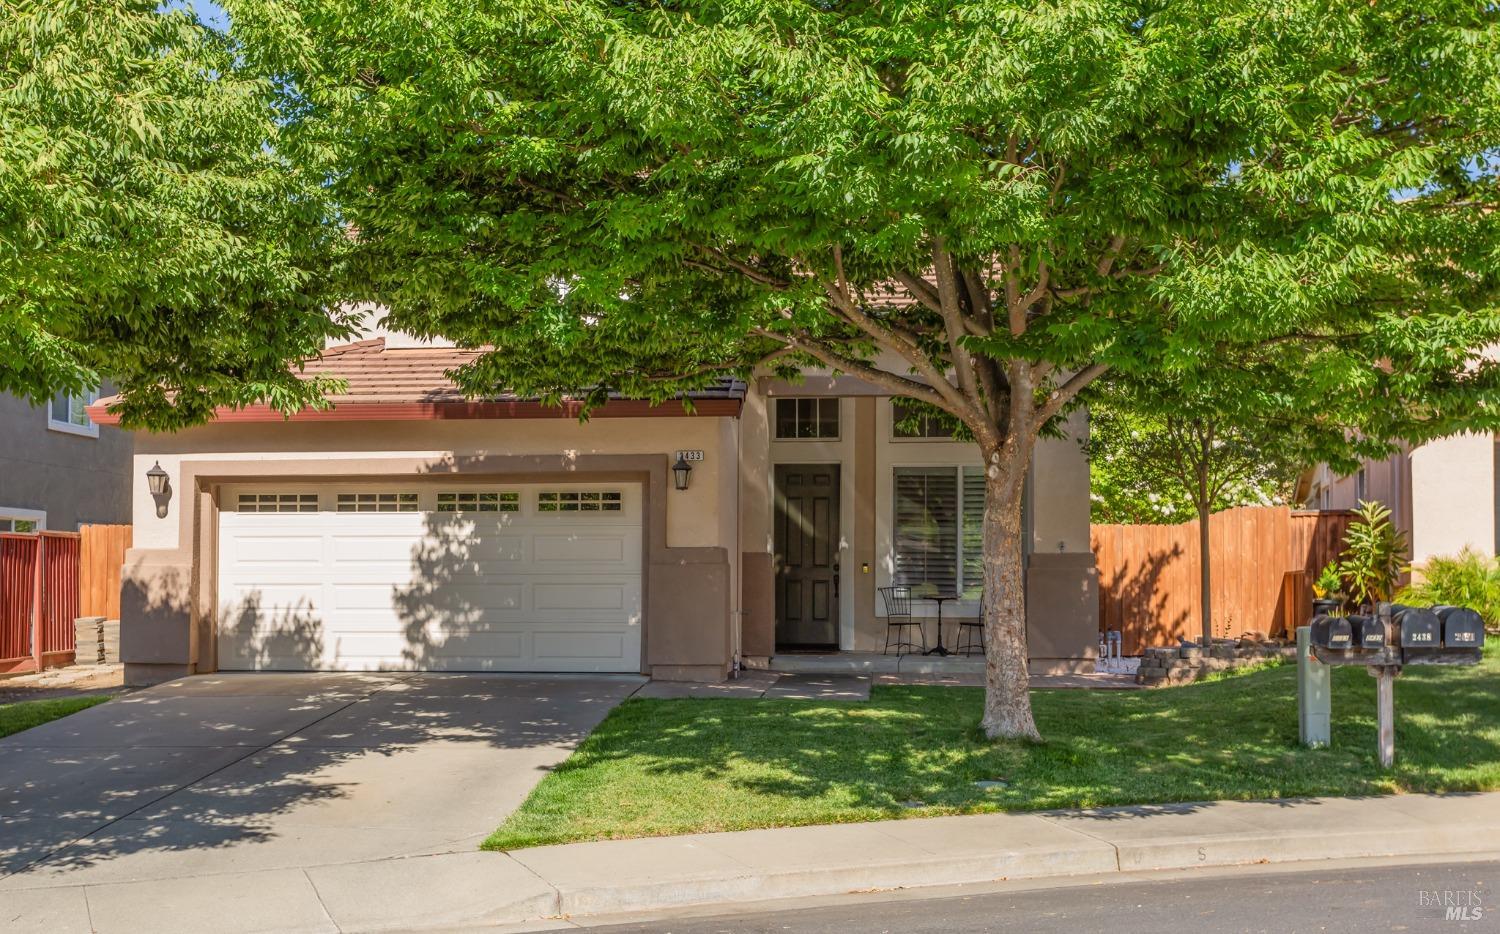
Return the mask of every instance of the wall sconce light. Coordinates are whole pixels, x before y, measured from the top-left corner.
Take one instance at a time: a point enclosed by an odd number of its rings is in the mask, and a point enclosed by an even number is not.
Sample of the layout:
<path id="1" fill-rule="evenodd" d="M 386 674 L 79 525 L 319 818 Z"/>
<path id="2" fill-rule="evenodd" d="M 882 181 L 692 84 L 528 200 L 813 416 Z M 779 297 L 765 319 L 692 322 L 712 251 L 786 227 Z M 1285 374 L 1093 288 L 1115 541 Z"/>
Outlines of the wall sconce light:
<path id="1" fill-rule="evenodd" d="M 148 488 L 156 505 L 156 514 L 158 518 L 165 518 L 168 513 L 168 506 L 171 496 L 170 478 L 167 472 L 161 468 L 158 461 L 146 473 Z"/>
<path id="2" fill-rule="evenodd" d="M 679 492 L 689 489 L 690 475 L 694 467 L 680 454 L 672 469 L 675 487 Z"/>

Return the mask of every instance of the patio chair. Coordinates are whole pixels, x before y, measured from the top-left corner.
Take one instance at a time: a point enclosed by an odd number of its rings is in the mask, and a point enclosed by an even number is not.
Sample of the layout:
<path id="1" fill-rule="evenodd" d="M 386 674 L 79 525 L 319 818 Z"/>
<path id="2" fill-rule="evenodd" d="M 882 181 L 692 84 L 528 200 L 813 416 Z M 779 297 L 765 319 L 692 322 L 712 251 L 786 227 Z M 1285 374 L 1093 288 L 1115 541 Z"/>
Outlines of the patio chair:
<path id="1" fill-rule="evenodd" d="M 981 597 L 980 616 L 976 619 L 961 619 L 957 621 L 959 629 L 954 651 L 955 655 L 971 655 L 975 654 L 984 655 L 985 651 L 983 618 L 985 601 Z"/>
<path id="2" fill-rule="evenodd" d="M 954 652 L 955 655 L 985 655 L 983 619 L 962 619 L 958 622 L 959 632 Z"/>
<path id="3" fill-rule="evenodd" d="M 894 647 L 898 656 L 917 651 L 925 652 L 927 648 L 922 622 L 911 616 L 911 589 L 906 585 L 877 588 L 883 602 L 888 624 L 884 654 L 889 654 Z M 921 645 L 911 641 L 909 631 L 905 627 L 915 627 Z"/>

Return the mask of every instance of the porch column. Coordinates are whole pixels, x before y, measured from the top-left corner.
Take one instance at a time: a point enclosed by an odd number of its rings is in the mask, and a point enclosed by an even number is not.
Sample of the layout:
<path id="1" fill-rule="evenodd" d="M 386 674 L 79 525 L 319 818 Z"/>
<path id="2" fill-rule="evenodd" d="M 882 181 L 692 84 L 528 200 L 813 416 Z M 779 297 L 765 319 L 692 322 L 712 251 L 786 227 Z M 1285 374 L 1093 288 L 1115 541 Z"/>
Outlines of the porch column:
<path id="1" fill-rule="evenodd" d="M 1098 573 L 1090 542 L 1090 484 L 1088 466 L 1081 444 L 1087 437 L 1087 414 L 1079 410 L 1068 419 L 1063 438 L 1045 439 L 1038 444 L 1032 468 L 1031 538 L 1026 579 L 1027 637 L 1031 671 L 1038 674 L 1092 671 L 1097 652 L 1099 625 Z"/>

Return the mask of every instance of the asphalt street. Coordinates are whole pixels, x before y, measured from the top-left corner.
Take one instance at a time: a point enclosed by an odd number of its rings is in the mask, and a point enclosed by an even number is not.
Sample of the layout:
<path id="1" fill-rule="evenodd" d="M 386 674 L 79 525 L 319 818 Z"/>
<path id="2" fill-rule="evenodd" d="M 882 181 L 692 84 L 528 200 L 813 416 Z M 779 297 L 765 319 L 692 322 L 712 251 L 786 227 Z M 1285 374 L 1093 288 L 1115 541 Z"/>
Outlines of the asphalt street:
<path id="1" fill-rule="evenodd" d="M 968 934 L 972 932 L 1155 934 L 1180 931 L 1196 934 L 1338 932 L 1500 932 L 1500 862 L 1458 862 L 1348 869 L 1308 869 L 1272 873 L 1220 874 L 959 896 L 855 901 L 842 905 L 740 915 L 689 918 L 590 928 L 591 932 L 651 932 L 655 934 L 832 934 L 890 932 L 904 934 Z"/>

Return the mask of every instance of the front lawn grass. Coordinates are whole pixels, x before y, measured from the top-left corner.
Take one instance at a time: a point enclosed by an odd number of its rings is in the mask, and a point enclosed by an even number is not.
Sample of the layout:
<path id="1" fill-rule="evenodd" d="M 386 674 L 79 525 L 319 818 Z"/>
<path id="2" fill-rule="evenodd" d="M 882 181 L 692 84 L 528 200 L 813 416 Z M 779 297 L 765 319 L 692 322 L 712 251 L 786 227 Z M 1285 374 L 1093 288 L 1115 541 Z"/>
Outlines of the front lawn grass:
<path id="1" fill-rule="evenodd" d="M 73 697 L 16 702 L 0 705 L 0 737 L 8 736 L 77 712 L 110 699 L 108 695 L 87 695 Z"/>
<path id="2" fill-rule="evenodd" d="M 1500 641 L 1490 640 L 1483 665 L 1469 668 L 1410 668 L 1397 680 L 1397 766 L 1383 773 L 1375 762 L 1374 680 L 1361 668 L 1333 671 L 1333 747 L 1312 751 L 1299 746 L 1294 663 L 1175 688 L 1139 691 L 1033 691 L 1034 712 L 1046 743 L 987 742 L 977 728 L 983 696 L 980 688 L 875 687 L 868 703 L 742 700 L 630 700 L 618 707 L 483 845 L 490 850 L 575 841 L 996 811 L 1230 799 L 1500 789 Z M 974 785 L 982 779 L 1005 783 L 988 790 Z"/>

